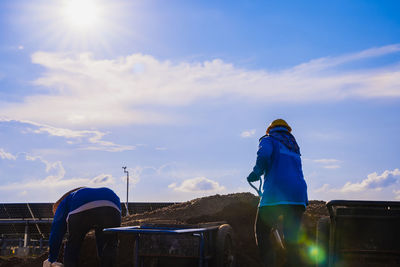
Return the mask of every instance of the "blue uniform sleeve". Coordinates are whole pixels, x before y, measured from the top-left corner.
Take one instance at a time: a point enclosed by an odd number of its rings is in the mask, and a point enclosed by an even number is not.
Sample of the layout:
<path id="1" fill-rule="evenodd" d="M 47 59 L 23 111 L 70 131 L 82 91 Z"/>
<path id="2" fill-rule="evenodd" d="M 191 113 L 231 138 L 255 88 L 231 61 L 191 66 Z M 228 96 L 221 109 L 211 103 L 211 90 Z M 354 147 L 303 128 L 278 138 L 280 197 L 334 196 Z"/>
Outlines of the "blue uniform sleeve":
<path id="1" fill-rule="evenodd" d="M 265 138 L 264 138 L 260 141 L 258 150 L 256 163 L 253 169 L 253 173 L 254 172 L 259 176 L 263 175 L 270 165 L 271 158 L 273 149 L 273 145 L 271 140 L 267 137 Z"/>
<path id="2" fill-rule="evenodd" d="M 69 198 L 67 197 L 60 203 L 56 211 L 56 213 L 53 220 L 49 241 L 49 260 L 50 262 L 54 262 L 57 260 L 63 237 L 66 232 L 67 225 L 66 220 L 68 213 L 68 200 Z"/>

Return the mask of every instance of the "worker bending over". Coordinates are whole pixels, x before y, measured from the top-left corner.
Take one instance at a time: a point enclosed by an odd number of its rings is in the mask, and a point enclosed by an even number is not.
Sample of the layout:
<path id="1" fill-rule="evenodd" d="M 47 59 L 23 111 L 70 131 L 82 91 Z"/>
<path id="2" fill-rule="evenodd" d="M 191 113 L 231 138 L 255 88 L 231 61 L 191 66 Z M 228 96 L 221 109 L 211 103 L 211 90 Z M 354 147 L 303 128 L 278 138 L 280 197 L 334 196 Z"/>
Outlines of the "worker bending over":
<path id="1" fill-rule="evenodd" d="M 260 138 L 259 148 L 257 154 L 256 164 L 247 179 L 250 182 L 258 181 L 263 174 L 264 180 L 263 190 L 258 209 L 255 226 L 256 238 L 257 243 L 264 266 L 276 266 L 277 263 L 276 254 L 270 237 L 272 229 L 277 227 L 279 217 L 283 218 L 282 224 L 286 250 L 286 266 L 301 266 L 298 250 L 299 235 L 302 215 L 308 202 L 307 191 L 307 186 L 303 176 L 299 147 L 294 137 L 291 133 L 291 128 L 283 119 L 277 119 L 272 122 L 267 129 L 266 135 Z"/>
<path id="2" fill-rule="evenodd" d="M 68 231 L 68 236 L 64 251 L 64 266 L 67 267 L 77 266 L 80 252 L 81 245 L 87 233 L 91 230 L 95 230 L 96 243 L 98 255 L 102 266 L 113 266 L 116 259 L 118 246 L 118 239 L 116 234 L 102 232 L 104 228 L 121 226 L 121 209 L 119 197 L 109 188 L 77 188 L 68 192 L 59 199 L 53 206 L 53 213 L 55 214 L 52 225 L 49 242 L 49 258 L 44 262 L 43 266 L 49 266 L 57 260 L 64 234 Z"/>

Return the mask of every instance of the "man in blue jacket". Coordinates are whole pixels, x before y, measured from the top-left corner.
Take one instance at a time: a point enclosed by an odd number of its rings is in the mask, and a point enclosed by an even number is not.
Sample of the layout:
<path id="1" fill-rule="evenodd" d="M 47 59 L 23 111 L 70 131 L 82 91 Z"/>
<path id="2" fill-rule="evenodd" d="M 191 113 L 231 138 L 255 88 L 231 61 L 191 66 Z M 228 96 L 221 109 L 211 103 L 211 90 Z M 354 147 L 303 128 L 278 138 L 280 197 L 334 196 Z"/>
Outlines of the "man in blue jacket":
<path id="1" fill-rule="evenodd" d="M 264 266 L 275 266 L 277 263 L 276 254 L 270 237 L 272 229 L 276 228 L 280 216 L 282 218 L 283 232 L 285 240 L 285 246 L 287 250 L 286 266 L 299 266 L 301 261 L 299 257 L 298 249 L 299 235 L 302 215 L 308 202 L 307 191 L 307 186 L 303 176 L 299 147 L 294 137 L 291 133 L 291 127 L 282 119 L 277 119 L 272 122 L 267 129 L 266 135 L 260 138 L 259 148 L 257 154 L 256 164 L 247 179 L 250 183 L 260 180 L 262 175 L 264 175 L 264 181 L 263 190 L 258 209 L 255 226 L 256 239 Z"/>
<path id="2" fill-rule="evenodd" d="M 118 227 L 121 223 L 121 212 L 120 199 L 111 189 L 105 188 L 77 188 L 68 192 L 53 205 L 53 211 L 55 214 L 52 225 L 49 242 L 49 257 L 47 262 L 51 263 L 56 262 L 62 242 L 64 234 L 68 231 L 68 237 L 64 252 L 64 267 L 77 266 L 79 258 L 80 248 L 87 232 L 93 229 L 95 230 L 96 242 L 98 255 L 101 261 L 101 266 L 113 266 L 116 259 L 118 240 L 116 234 L 105 234 L 102 230 L 109 227 Z"/>

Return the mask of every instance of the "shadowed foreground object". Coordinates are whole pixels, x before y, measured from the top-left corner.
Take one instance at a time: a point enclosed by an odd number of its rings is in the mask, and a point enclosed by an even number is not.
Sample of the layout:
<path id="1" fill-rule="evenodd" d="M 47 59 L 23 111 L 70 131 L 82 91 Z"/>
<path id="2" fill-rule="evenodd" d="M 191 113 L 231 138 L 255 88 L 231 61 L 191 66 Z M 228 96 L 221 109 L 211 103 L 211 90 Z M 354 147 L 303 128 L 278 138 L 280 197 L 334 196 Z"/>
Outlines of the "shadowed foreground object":
<path id="1" fill-rule="evenodd" d="M 254 221 L 259 198 L 250 193 L 236 193 L 238 194 L 221 195 L 217 195 L 196 199 L 190 201 L 167 206 L 153 211 L 136 214 L 131 215 L 122 219 L 122 226 L 126 226 L 141 225 L 146 223 L 163 222 L 170 222 L 181 224 L 196 224 L 208 222 L 225 221 L 231 226 L 235 237 L 235 242 L 236 266 L 253 267 L 260 267 L 261 265 L 254 238 Z M 303 217 L 302 226 L 304 230 L 304 247 L 303 251 L 308 251 L 309 246 L 315 244 L 315 230 L 318 219 L 325 216 L 328 216 L 328 212 L 323 201 L 310 201 L 310 202 Z M 94 233 L 89 233 L 83 243 L 81 249 L 80 266 L 97 266 L 98 262 L 95 242 Z M 133 266 L 134 261 L 131 244 L 135 241 L 130 237 L 121 236 L 118 252 L 117 265 L 123 267 Z M 28 261 L 23 259 L 14 258 L 0 259 L 0 267 L 6 267 L 17 266 L 24 267 L 41 267 L 43 261 L 47 258 L 46 254 L 36 258 L 32 258 Z M 62 250 L 58 261 L 62 259 Z M 311 264 L 312 259 L 308 259 Z"/>

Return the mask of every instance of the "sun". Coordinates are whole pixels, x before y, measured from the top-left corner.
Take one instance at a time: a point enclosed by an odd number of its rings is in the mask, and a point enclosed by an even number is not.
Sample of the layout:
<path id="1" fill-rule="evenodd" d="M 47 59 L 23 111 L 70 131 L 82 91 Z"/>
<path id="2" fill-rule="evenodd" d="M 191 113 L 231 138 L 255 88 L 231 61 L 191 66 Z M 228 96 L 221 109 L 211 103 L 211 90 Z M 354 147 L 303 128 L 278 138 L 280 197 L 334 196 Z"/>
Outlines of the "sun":
<path id="1" fill-rule="evenodd" d="M 101 22 L 102 11 L 103 11 L 99 2 L 94 0 L 69 0 L 64 2 L 63 13 L 64 19 L 67 25 L 76 29 L 81 30 L 85 30 L 92 29 Z"/>
<path id="2" fill-rule="evenodd" d="M 69 52 L 93 52 L 111 53 L 116 45 L 126 40 L 126 36 L 130 36 L 133 26 L 127 27 L 132 14 L 127 12 L 135 5 L 131 3 L 136 1 L 116 0 L 57 0 L 53 1 L 45 0 L 32 1 L 22 6 L 21 20 L 29 22 L 28 27 L 23 27 L 26 34 L 39 41 L 42 49 L 48 49 Z"/>

